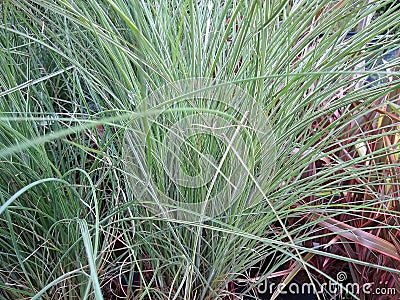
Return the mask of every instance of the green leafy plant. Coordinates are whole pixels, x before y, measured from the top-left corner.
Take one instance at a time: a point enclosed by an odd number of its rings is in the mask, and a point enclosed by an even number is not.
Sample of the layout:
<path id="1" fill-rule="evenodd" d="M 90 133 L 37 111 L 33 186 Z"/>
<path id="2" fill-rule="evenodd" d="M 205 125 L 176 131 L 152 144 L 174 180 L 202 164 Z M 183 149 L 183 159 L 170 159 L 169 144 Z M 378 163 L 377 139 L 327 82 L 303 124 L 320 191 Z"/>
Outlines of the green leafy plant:
<path id="1" fill-rule="evenodd" d="M 337 273 L 346 272 L 348 281 L 362 284 L 374 281 L 385 287 L 399 289 L 399 200 L 398 189 L 399 108 L 398 5 L 392 1 L 271 0 L 267 1 L 228 0 L 217 3 L 211 1 L 77 0 L 1 1 L 0 43 L 0 296 L 5 299 L 114 299 L 120 297 L 131 299 L 258 299 L 266 296 L 257 287 L 269 278 L 288 286 L 294 280 L 312 284 L 317 290 L 327 282 L 338 283 Z M 206 135 L 191 136 L 182 169 L 192 176 L 206 167 L 217 170 L 212 180 L 201 189 L 181 188 L 172 184 L 157 155 L 160 146 L 175 121 L 205 111 L 232 120 L 255 157 L 248 166 L 239 155 L 223 155 L 233 142 L 220 146 L 221 142 Z M 144 194 L 136 193 L 130 157 L 126 155 L 127 133 L 143 134 L 147 180 L 170 197 L 186 196 L 195 203 L 224 187 L 221 172 L 230 172 L 230 165 L 202 165 L 200 159 L 207 155 L 217 160 L 237 161 L 245 167 L 243 188 L 235 205 L 208 219 L 193 210 L 185 213 L 197 216 L 198 220 L 168 217 L 150 208 L 159 200 L 144 184 Z M 226 110 L 223 104 L 200 99 L 195 107 L 190 101 L 175 104 L 158 99 L 159 107 L 147 106 L 146 99 L 161 88 L 193 77 L 236 86 L 253 98 L 273 135 L 273 166 L 265 175 L 257 167 L 269 157 L 258 156 L 266 145 L 254 135 L 241 133 L 255 128 L 245 122 L 247 110 L 236 107 Z M 355 299 L 388 299 L 399 295 L 370 295 L 341 290 Z M 319 299 L 339 297 L 339 291 L 316 294 Z M 139 146 L 133 138 L 128 153 L 133 155 Z M 175 212 L 183 209 L 177 203 L 170 203 L 167 209 Z M 267 297 L 280 297 L 278 289 Z M 146 130 L 136 124 L 149 124 Z"/>

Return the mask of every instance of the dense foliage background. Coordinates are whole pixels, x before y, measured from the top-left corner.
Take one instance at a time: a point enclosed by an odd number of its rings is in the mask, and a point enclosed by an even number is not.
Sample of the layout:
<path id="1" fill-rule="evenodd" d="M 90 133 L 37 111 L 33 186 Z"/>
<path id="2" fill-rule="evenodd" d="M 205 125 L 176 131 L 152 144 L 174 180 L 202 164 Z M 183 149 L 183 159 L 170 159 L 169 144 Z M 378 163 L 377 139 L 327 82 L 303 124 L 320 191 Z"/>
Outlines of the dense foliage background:
<path id="1" fill-rule="evenodd" d="M 256 287 L 267 278 L 273 283 L 312 282 L 316 288 L 327 282 L 338 282 L 337 272 L 347 273 L 346 281 L 361 284 L 374 282 L 376 287 L 393 288 L 398 295 L 369 295 L 345 291 L 319 293 L 318 298 L 347 296 L 351 299 L 397 299 L 400 288 L 399 177 L 399 6 L 398 1 L 267 0 L 263 1 L 231 0 L 224 1 L 66 0 L 5 0 L 0 2 L 0 297 L 4 299 L 209 299 L 258 299 L 272 296 L 259 294 Z M 274 136 L 274 165 L 267 184 L 257 185 L 257 163 L 249 171 L 249 183 L 243 193 L 249 197 L 256 191 L 258 203 L 245 209 L 238 205 L 211 219 L 200 222 L 166 218 L 147 209 L 156 199 L 139 196 L 132 191 L 132 178 L 123 151 L 127 132 L 136 132 L 135 120 L 145 120 L 152 114 L 137 110 L 152 91 L 174 81 L 193 77 L 218 79 L 237 85 L 254 98 L 263 110 Z M 161 184 L 167 175 L 158 164 L 158 158 L 148 151 L 148 178 L 158 183 L 160 191 L 168 193 L 168 186 Z M 168 132 L 168 119 L 162 119 L 152 133 L 162 140 Z M 221 157 L 221 150 L 216 144 L 206 151 L 215 158 Z M 183 107 L 176 118 L 197 112 L 193 107 Z M 259 141 L 248 141 L 257 148 Z M 193 191 L 193 202 L 200 195 Z M 216 113 L 222 107 L 211 107 Z"/>

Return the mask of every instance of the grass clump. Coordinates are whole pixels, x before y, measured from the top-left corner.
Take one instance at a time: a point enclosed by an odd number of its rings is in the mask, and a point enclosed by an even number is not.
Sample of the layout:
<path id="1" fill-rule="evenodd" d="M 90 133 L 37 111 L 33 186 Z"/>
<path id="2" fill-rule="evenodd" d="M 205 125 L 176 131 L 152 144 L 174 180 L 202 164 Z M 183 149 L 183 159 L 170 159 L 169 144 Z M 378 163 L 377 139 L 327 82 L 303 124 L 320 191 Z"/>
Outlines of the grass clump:
<path id="1" fill-rule="evenodd" d="M 339 283 L 338 272 L 347 273 L 347 281 L 361 285 L 379 279 L 378 287 L 399 289 L 397 265 L 400 259 L 398 154 L 399 142 L 399 69 L 398 4 L 393 1 L 320 1 L 314 0 L 226 1 L 219 3 L 208 1 L 80 1 L 64 0 L 12 1 L 0 2 L 0 286 L 0 299 L 116 299 L 233 299 L 237 297 L 276 299 L 278 291 L 263 295 L 258 287 L 266 280 L 287 285 L 294 281 L 310 283 L 318 290 L 329 282 Z M 325 291 L 316 294 L 319 299 L 349 295 L 355 299 L 364 299 L 368 295 L 349 290 Z M 211 211 L 197 203 L 211 203 Z"/>

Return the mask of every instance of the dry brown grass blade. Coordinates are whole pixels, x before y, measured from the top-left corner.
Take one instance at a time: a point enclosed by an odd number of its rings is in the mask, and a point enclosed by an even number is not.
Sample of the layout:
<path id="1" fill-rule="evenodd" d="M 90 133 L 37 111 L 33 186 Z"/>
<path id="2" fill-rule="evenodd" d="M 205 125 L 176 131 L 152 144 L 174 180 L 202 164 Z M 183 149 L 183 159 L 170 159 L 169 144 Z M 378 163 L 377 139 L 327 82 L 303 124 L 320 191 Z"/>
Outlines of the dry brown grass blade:
<path id="1" fill-rule="evenodd" d="M 389 148 L 388 153 L 388 158 L 390 163 L 395 164 L 397 160 L 394 155 L 392 149 L 390 149 L 391 148 L 393 143 L 391 141 L 388 135 L 386 135 L 386 133 L 384 129 L 382 129 L 383 136 L 383 140 L 384 146 L 385 148 Z M 393 138 L 394 140 L 394 135 Z"/>
<path id="2" fill-rule="evenodd" d="M 377 112 L 389 118 L 394 121 L 399 122 L 400 122 L 400 117 L 390 112 L 385 110 L 378 107 L 374 107 L 373 109 Z M 354 103 L 357 105 L 359 105 L 363 103 L 358 101 Z"/>
<path id="3" fill-rule="evenodd" d="M 400 253 L 400 242 L 398 238 L 391 232 L 389 230 L 388 234 L 389 232 L 390 238 L 391 238 L 394 245 L 399 253 Z"/>
<path id="4" fill-rule="evenodd" d="M 308 218 L 317 221 L 318 225 L 335 233 L 345 238 L 370 249 L 381 253 L 398 261 L 400 261 L 400 256 L 398 250 L 393 244 L 379 237 L 355 227 L 349 225 L 340 221 L 327 217 L 317 213 L 311 213 L 304 215 Z"/>

